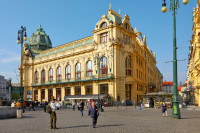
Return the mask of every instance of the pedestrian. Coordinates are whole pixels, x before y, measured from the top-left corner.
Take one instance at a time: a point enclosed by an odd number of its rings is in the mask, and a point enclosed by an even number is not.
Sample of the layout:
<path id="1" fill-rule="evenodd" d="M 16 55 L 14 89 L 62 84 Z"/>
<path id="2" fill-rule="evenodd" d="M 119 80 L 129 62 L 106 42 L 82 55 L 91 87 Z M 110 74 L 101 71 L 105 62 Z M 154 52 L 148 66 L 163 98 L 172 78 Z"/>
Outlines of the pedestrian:
<path id="1" fill-rule="evenodd" d="M 21 108 L 21 104 L 18 100 L 15 106 L 16 107 L 19 109 Z"/>
<path id="2" fill-rule="evenodd" d="M 74 112 L 75 110 L 75 102 L 76 101 L 72 100 L 72 108 Z"/>
<path id="3" fill-rule="evenodd" d="M 34 102 L 31 101 L 29 107 L 30 107 L 29 110 L 30 112 L 31 108 L 35 111 L 34 106 Z"/>
<path id="4" fill-rule="evenodd" d="M 46 107 L 48 104 L 48 102 L 46 101 L 43 102 L 44 108 L 44 112 L 46 115 Z"/>
<path id="5" fill-rule="evenodd" d="M 162 109 L 163 117 L 166 115 L 167 116 L 168 116 L 167 111 L 167 105 L 164 100 L 162 104 Z M 166 114 L 165 114 L 165 113 L 166 113 Z"/>
<path id="6" fill-rule="evenodd" d="M 133 103 L 135 107 L 136 110 L 136 101 L 134 99 L 134 103 Z"/>
<path id="7" fill-rule="evenodd" d="M 81 101 L 79 104 L 79 108 L 81 113 L 81 116 L 83 116 L 84 104 L 82 100 Z"/>
<path id="8" fill-rule="evenodd" d="M 15 101 L 13 101 L 11 105 L 11 107 L 15 107 Z"/>
<path id="9" fill-rule="evenodd" d="M 26 103 L 24 100 L 23 105 L 23 113 L 25 113 Z"/>
<path id="10" fill-rule="evenodd" d="M 142 109 L 142 101 L 140 99 L 139 105 L 139 109 L 137 110 L 141 111 Z"/>
<path id="11" fill-rule="evenodd" d="M 88 114 L 92 119 L 92 123 L 94 129 L 95 127 L 97 122 L 98 116 L 98 108 L 93 101 L 92 104 L 89 109 Z"/>
<path id="12" fill-rule="evenodd" d="M 60 106 L 59 100 L 58 102 L 57 100 L 56 106 L 57 110 L 59 110 Z"/>
<path id="13" fill-rule="evenodd" d="M 103 105 L 103 99 L 101 99 L 100 102 L 100 106 L 101 112 L 104 112 Z"/>
<path id="14" fill-rule="evenodd" d="M 56 110 L 55 112 L 56 108 L 55 103 L 55 99 L 53 99 L 50 104 L 51 111 L 50 112 L 50 125 L 51 129 L 58 129 L 56 126 L 57 117 L 56 116 Z"/>

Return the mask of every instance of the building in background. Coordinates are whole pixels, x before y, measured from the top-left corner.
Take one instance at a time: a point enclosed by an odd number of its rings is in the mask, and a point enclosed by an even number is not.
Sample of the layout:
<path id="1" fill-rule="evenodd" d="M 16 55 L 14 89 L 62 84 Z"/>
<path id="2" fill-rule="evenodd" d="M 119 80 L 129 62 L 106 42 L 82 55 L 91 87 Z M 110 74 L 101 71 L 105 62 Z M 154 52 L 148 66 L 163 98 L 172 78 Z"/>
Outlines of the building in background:
<path id="1" fill-rule="evenodd" d="M 173 82 L 167 82 L 166 79 L 163 83 L 163 92 L 166 93 L 172 93 L 173 95 Z"/>
<path id="2" fill-rule="evenodd" d="M 198 0 L 197 4 L 196 9 L 194 7 L 193 14 L 193 26 L 192 30 L 193 30 L 192 40 L 189 47 L 188 63 L 187 72 L 187 82 L 186 80 L 188 90 L 190 90 L 195 96 L 195 104 L 196 106 L 200 106 L 200 26 L 199 28 L 200 22 L 200 10 L 199 6 L 200 4 L 200 0 Z"/>
<path id="3" fill-rule="evenodd" d="M 103 95 L 106 94 L 110 96 L 112 100 L 120 102 L 127 99 L 132 101 L 135 100 L 137 101 L 142 100 L 142 94 L 158 91 L 162 90 L 162 75 L 156 66 L 156 54 L 147 47 L 146 36 L 140 32 L 135 28 L 134 30 L 130 23 L 130 19 L 128 15 L 125 15 L 123 19 L 120 14 L 114 11 L 110 8 L 108 11 L 108 15 L 102 15 L 100 19 L 95 25 L 91 36 L 84 38 L 52 48 L 51 41 L 41 26 L 37 30 L 31 37 L 28 45 L 24 45 L 23 54 L 23 84 L 25 87 L 24 96 L 25 100 L 41 101 L 43 100 L 48 101 L 53 97 L 59 101 L 63 101 L 65 96 L 75 97 L 80 99 L 84 96 L 98 95 L 98 80 L 99 82 L 99 94 Z M 100 60 L 99 75 L 98 74 L 98 59 Z"/>
<path id="4" fill-rule="evenodd" d="M 8 84 L 9 86 L 8 80 L 3 77 L 5 76 L 0 75 L 0 100 L 5 101 L 9 101 L 10 96 L 9 95 L 9 91 Z"/>

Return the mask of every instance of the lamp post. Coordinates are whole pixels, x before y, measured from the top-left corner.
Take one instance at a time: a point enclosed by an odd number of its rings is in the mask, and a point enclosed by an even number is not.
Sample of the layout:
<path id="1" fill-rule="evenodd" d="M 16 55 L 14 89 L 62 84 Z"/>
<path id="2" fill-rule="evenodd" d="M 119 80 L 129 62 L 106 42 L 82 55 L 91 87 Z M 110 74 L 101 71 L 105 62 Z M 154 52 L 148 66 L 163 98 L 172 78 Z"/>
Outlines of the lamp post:
<path id="1" fill-rule="evenodd" d="M 97 65 L 97 72 L 95 73 L 98 73 L 98 109 L 100 107 L 99 104 L 100 104 L 99 93 L 99 84 L 100 70 L 100 66 L 101 56 L 98 54 L 94 56 L 95 65 Z M 101 63 L 103 63 L 102 61 Z"/>
<path id="2" fill-rule="evenodd" d="M 173 19 L 173 99 L 172 116 L 174 118 L 179 119 L 181 118 L 180 113 L 178 97 L 177 84 L 177 55 L 176 38 L 176 14 L 179 7 L 179 0 L 170 0 L 170 10 L 172 11 Z M 167 10 L 166 3 L 165 1 L 167 0 L 163 0 L 163 2 L 162 6 L 163 6 L 161 10 L 162 12 L 166 12 Z M 190 1 L 188 0 L 183 0 L 183 4 L 186 4 Z"/>
<path id="3" fill-rule="evenodd" d="M 18 34 L 17 43 L 20 44 L 21 44 L 21 60 L 20 75 L 21 75 L 20 80 L 20 87 L 23 88 L 23 79 L 22 64 L 22 58 L 23 46 L 23 42 L 26 41 L 27 41 L 26 28 L 26 27 L 21 26 L 21 30 L 18 30 Z M 23 94 L 24 93 L 20 92 L 20 96 L 21 108 L 20 108 L 22 111 L 23 107 Z"/>

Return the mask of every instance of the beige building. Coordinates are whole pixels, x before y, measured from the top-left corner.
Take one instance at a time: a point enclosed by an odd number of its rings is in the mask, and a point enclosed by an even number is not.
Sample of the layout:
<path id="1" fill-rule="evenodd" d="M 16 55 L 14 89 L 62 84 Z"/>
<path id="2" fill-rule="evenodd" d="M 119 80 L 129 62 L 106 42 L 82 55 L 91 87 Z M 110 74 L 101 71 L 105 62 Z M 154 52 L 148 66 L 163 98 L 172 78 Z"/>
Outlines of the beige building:
<path id="1" fill-rule="evenodd" d="M 27 101 L 27 91 L 32 92 L 32 96 L 28 97 L 31 100 L 36 100 L 40 101 L 44 100 L 48 101 L 53 97 L 63 102 L 65 96 L 72 96 L 76 95 L 77 97 L 83 95 L 98 95 L 98 80 L 99 82 L 99 94 L 108 94 L 115 101 L 121 101 L 126 99 L 133 100 L 142 100 L 142 94 L 150 92 L 159 91 L 162 85 L 162 75 L 156 66 L 156 55 L 147 47 L 146 36 L 142 36 L 142 33 L 138 32 L 136 28 L 134 30 L 130 23 L 130 19 L 128 15 L 126 15 L 122 18 L 120 14 L 110 9 L 108 11 L 108 15 L 102 15 L 100 19 L 95 25 L 91 36 L 52 48 L 52 45 L 50 39 L 43 30 L 41 26 L 38 28 L 37 32 L 32 35 L 29 42 L 29 45 L 24 46 L 23 63 L 23 75 L 25 90 L 24 97 Z M 98 70 L 98 62 L 99 64 L 99 73 Z"/>
<path id="2" fill-rule="evenodd" d="M 200 26 L 199 28 L 200 22 L 200 7 L 199 9 L 200 4 L 200 0 L 198 0 L 198 2 L 196 8 L 196 10 L 194 7 L 193 14 L 193 29 L 192 27 L 193 32 L 192 41 L 189 48 L 188 66 L 187 71 L 187 80 L 186 82 L 188 86 L 188 88 L 194 88 L 195 102 L 196 105 L 199 106 L 200 106 Z"/>

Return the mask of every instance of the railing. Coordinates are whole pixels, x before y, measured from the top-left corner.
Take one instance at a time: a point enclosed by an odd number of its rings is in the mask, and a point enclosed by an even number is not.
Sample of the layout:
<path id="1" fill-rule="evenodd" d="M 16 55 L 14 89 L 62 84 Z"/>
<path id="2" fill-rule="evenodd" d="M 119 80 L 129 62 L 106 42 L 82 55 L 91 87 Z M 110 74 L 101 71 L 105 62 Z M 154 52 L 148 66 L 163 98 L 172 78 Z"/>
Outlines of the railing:
<path id="1" fill-rule="evenodd" d="M 49 81 L 34 83 L 32 83 L 32 86 L 40 86 L 49 85 L 60 84 L 69 83 L 78 82 L 93 81 L 98 80 L 98 76 L 96 75 L 92 75 L 94 76 L 87 77 L 75 78 L 65 79 L 57 80 Z M 113 74 L 103 74 L 99 76 L 99 80 L 107 79 L 111 79 L 114 78 Z"/>

